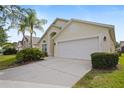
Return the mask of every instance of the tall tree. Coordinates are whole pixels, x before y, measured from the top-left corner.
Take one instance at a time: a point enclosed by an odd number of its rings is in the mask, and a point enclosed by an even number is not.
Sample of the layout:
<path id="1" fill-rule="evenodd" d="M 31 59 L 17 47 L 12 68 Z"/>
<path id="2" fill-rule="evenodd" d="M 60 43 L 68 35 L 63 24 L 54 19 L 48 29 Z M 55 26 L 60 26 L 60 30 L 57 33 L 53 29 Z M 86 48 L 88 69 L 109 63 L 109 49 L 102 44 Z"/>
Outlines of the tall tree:
<path id="1" fill-rule="evenodd" d="M 36 34 L 35 29 L 37 29 L 41 31 L 43 31 L 43 25 L 47 23 L 47 20 L 43 19 L 38 19 L 36 14 L 35 10 L 29 9 L 27 9 L 27 14 L 28 14 L 26 18 L 27 18 L 27 22 L 28 30 L 30 33 L 30 46 L 32 49 L 32 37 L 33 33 Z"/>
<path id="2" fill-rule="evenodd" d="M 18 34 L 21 33 L 22 33 L 23 39 L 26 39 L 25 34 L 27 26 L 27 18 L 25 16 L 25 19 L 24 19 L 19 23 L 18 28 Z M 24 48 L 25 46 L 23 41 L 23 43 Z"/>
<path id="3" fill-rule="evenodd" d="M 21 8 L 20 6 L 12 5 L 0 5 L 0 27 L 2 27 L 7 30 L 8 30 L 13 27 L 21 21 L 19 20 L 21 20 L 26 16 L 24 15 L 25 9 Z"/>
<path id="4" fill-rule="evenodd" d="M 3 44 L 7 42 L 7 39 L 8 37 L 5 30 L 1 27 L 0 28 L 0 46 L 1 48 Z"/>

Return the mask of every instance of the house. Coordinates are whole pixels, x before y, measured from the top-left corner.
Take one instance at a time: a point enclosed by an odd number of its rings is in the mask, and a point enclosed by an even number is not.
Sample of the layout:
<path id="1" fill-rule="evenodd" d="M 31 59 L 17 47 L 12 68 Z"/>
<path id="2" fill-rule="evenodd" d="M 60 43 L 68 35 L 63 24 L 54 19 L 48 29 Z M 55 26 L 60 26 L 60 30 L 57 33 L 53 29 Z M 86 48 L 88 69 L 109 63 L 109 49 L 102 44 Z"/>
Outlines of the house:
<path id="1" fill-rule="evenodd" d="M 30 36 L 27 36 L 26 34 L 25 38 L 23 38 L 22 42 L 23 40 L 23 45 L 25 49 L 26 46 L 26 48 L 30 47 Z M 37 44 L 40 39 L 40 37 L 32 37 L 32 46 L 33 48 L 37 48 L 39 46 Z"/>
<path id="2" fill-rule="evenodd" d="M 20 51 L 21 50 L 23 49 L 23 45 L 22 41 L 18 41 L 17 45 L 16 46 L 16 50 Z"/>
<path id="3" fill-rule="evenodd" d="M 124 41 L 120 41 L 120 49 L 124 54 Z"/>
<path id="4" fill-rule="evenodd" d="M 30 36 L 27 36 L 27 35 L 21 40 L 23 41 L 19 41 L 17 45 L 17 50 L 19 50 L 19 51 L 25 48 L 29 48 L 30 46 Z M 32 37 L 32 47 L 34 48 L 38 48 L 38 45 L 37 44 L 40 39 L 39 37 Z"/>
<path id="5" fill-rule="evenodd" d="M 64 20 L 66 19 L 57 18 L 48 28 L 47 30 L 41 38 L 38 43 L 39 47 L 40 48 L 44 51 L 48 53 L 48 56 L 52 56 L 59 57 L 68 58 L 83 59 L 90 60 L 90 55 L 95 52 L 115 52 L 115 45 L 116 41 L 115 37 L 114 26 L 112 25 L 104 24 L 93 22 L 81 20 L 76 19 Z"/>

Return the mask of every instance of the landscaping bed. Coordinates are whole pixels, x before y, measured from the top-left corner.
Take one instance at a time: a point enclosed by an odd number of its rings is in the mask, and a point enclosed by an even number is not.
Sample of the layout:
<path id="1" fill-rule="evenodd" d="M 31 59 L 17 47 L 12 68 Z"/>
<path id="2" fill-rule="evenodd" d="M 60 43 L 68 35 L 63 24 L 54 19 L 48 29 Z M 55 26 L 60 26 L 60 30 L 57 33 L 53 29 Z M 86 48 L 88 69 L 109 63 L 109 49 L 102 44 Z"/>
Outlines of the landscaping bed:
<path id="1" fill-rule="evenodd" d="M 44 60 L 42 59 L 41 59 L 38 61 L 31 61 L 29 62 L 30 61 L 26 62 L 22 63 L 24 62 L 18 63 L 16 62 L 18 62 L 16 58 L 16 55 L 0 55 L 0 70 L 11 68 L 24 65 L 29 64 L 36 62 L 39 62 L 40 60 Z"/>
<path id="2" fill-rule="evenodd" d="M 45 53 L 40 51 L 39 49 L 35 48 L 27 48 L 25 49 L 20 51 L 15 55 L 0 55 L 0 70 L 9 68 L 16 67 L 22 65 L 28 64 L 31 63 L 38 62 L 44 59 L 45 56 L 46 58 L 46 54 Z"/>
<path id="3" fill-rule="evenodd" d="M 84 88 L 82 87 L 87 88 L 123 88 L 124 86 L 124 54 L 119 58 L 119 62 L 118 67 L 117 69 L 107 69 L 105 70 L 93 69 L 82 78 L 72 87 L 77 88 Z"/>

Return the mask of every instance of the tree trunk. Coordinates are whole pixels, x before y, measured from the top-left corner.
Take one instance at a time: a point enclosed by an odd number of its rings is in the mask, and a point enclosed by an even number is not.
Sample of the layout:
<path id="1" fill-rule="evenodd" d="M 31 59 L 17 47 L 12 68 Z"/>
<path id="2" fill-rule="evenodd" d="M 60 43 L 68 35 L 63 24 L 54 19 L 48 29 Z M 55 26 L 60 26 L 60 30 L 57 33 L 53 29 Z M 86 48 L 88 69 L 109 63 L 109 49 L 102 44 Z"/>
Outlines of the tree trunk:
<path id="1" fill-rule="evenodd" d="M 24 49 L 25 47 L 25 45 L 24 41 L 26 40 L 25 37 L 25 33 L 23 31 L 22 35 L 23 33 L 23 42 L 22 40 L 23 44 Z"/>
<path id="2" fill-rule="evenodd" d="M 32 48 L 32 35 L 33 33 L 31 31 L 30 36 L 30 48 Z"/>

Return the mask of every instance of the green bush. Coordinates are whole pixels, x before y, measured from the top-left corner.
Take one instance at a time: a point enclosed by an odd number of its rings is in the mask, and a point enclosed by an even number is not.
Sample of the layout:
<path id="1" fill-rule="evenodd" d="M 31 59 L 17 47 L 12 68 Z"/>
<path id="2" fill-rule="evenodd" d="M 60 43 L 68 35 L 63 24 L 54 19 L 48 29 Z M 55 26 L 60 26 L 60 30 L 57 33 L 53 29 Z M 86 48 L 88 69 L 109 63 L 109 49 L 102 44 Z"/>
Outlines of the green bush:
<path id="1" fill-rule="evenodd" d="M 119 59 L 119 55 L 116 53 L 94 53 L 92 54 L 91 55 L 92 63 L 92 67 L 95 68 L 101 69 L 110 68 L 116 67 L 116 66 L 118 63 Z"/>
<path id="2" fill-rule="evenodd" d="M 40 50 L 36 48 L 26 48 L 26 49 L 19 51 L 16 56 L 16 59 L 20 62 L 34 61 L 40 60 L 40 59 L 44 57 L 44 56 Z"/>
<path id="3" fill-rule="evenodd" d="M 121 56 L 122 54 L 122 52 L 121 51 L 117 51 L 118 55 Z"/>
<path id="4" fill-rule="evenodd" d="M 10 55 L 18 53 L 16 52 L 18 51 L 14 48 L 8 48 L 3 51 L 3 55 Z"/>
<path id="5" fill-rule="evenodd" d="M 43 57 L 47 57 L 48 56 L 47 52 L 43 52 L 42 50 L 42 55 Z"/>

